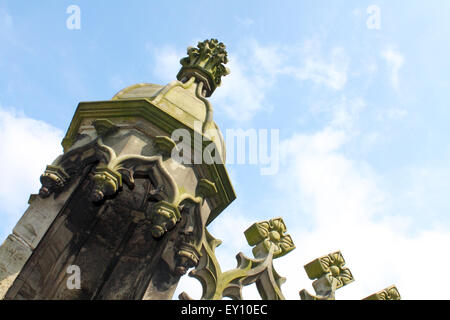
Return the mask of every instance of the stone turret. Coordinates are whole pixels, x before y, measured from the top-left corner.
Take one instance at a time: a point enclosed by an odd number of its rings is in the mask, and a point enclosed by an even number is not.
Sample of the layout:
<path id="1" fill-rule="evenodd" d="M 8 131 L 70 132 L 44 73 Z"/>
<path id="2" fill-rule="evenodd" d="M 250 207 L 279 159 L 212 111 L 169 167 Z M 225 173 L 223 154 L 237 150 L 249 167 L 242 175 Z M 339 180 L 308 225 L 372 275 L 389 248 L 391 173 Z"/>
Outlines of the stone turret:
<path id="1" fill-rule="evenodd" d="M 137 84 L 123 89 L 110 100 L 79 103 L 63 142 L 64 153 L 48 166 L 41 178 L 42 186 L 38 195 L 31 195 L 28 209 L 0 248 L 0 297 L 7 299 L 170 299 L 180 278 L 188 269 L 197 265 L 206 225 L 213 221 L 236 197 L 225 167 L 225 147 L 222 136 L 212 117 L 212 107 L 207 99 L 221 83 L 221 77 L 228 74 L 225 46 L 214 39 L 198 43 L 198 48 L 188 48 L 188 57 L 181 60 L 182 67 L 176 80 L 164 86 L 152 84 Z M 79 287 L 68 285 L 73 275 L 72 270 L 79 270 Z M 215 149 L 214 161 L 203 161 L 207 150 Z M 182 141 L 173 138 L 180 129 L 184 133 Z M 186 134 L 193 139 L 186 139 Z"/>

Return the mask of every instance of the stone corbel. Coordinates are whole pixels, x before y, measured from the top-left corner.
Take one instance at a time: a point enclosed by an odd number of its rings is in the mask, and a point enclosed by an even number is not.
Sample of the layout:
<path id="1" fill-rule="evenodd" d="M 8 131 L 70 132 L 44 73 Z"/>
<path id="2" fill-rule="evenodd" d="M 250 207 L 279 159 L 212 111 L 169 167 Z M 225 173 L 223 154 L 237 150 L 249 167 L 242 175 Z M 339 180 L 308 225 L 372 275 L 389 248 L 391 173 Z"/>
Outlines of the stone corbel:
<path id="1" fill-rule="evenodd" d="M 97 139 L 98 146 L 107 156 L 107 162 L 101 162 L 96 168 L 94 172 L 94 185 L 92 191 L 92 198 L 95 202 L 103 200 L 105 196 L 113 196 L 122 186 L 122 180 L 129 185 L 132 189 L 134 185 L 134 175 L 138 173 L 148 175 L 150 179 L 156 181 L 158 186 L 164 186 L 165 200 L 169 203 L 173 203 L 178 196 L 178 192 L 176 184 L 174 180 L 162 165 L 162 156 L 155 156 L 127 155 L 117 156 L 114 150 L 103 143 L 101 138 Z"/>
<path id="2" fill-rule="evenodd" d="M 201 215 L 200 202 L 190 199 L 188 199 L 182 203 L 183 209 L 183 218 L 184 220 L 175 243 L 173 267 L 174 273 L 180 276 L 186 274 L 189 269 L 198 265 L 200 258 L 201 243 L 204 230 L 204 222 Z"/>
<path id="3" fill-rule="evenodd" d="M 62 167 L 53 165 L 47 165 L 45 172 L 41 175 L 40 180 L 42 185 L 39 191 L 39 195 L 43 198 L 47 198 L 51 194 L 58 190 L 62 189 L 66 185 L 70 178 L 70 177 Z"/>
<path id="4" fill-rule="evenodd" d="M 94 141 L 78 148 L 70 151 L 58 157 L 52 164 L 47 166 L 45 172 L 41 175 L 40 180 L 42 185 L 38 195 L 42 198 L 46 198 L 53 194 L 57 194 L 72 182 L 72 177 L 78 175 L 87 166 L 100 160 L 104 160 L 107 155 L 103 154 L 103 152 L 97 148 L 96 141 Z"/>
<path id="5" fill-rule="evenodd" d="M 94 182 L 94 186 L 91 193 L 91 197 L 92 201 L 96 202 L 100 201 L 106 197 L 104 196 L 111 196 L 115 194 L 122 186 L 122 175 L 118 171 L 112 170 L 107 167 L 99 166 L 95 168 L 93 180 Z"/>
<path id="6" fill-rule="evenodd" d="M 85 144 L 66 153 L 60 156 L 54 161 L 52 165 L 48 165 L 45 171 L 40 178 L 42 186 L 38 194 L 44 199 L 53 193 L 57 193 L 71 182 L 71 177 L 77 174 L 81 171 L 88 165 L 99 161 L 105 163 L 109 162 L 111 155 L 110 150 L 106 150 L 101 142 L 101 138 L 116 133 L 119 128 L 107 119 L 99 119 L 92 122 L 98 136 L 95 140 Z M 95 179 L 99 181 L 99 185 L 103 182 L 107 184 L 111 181 L 108 177 L 115 176 L 112 180 L 117 179 L 116 183 L 121 184 L 120 178 L 114 173 L 98 168 Z"/>
<path id="7" fill-rule="evenodd" d="M 179 210 L 177 206 L 165 201 L 159 201 L 151 206 L 149 219 L 152 224 L 151 230 L 153 238 L 158 238 L 162 237 L 165 233 L 173 228 L 180 219 L 181 215 Z"/>
<path id="8" fill-rule="evenodd" d="M 201 179 L 196 186 L 195 196 L 185 193 L 180 196 L 177 202 L 184 219 L 183 224 L 178 232 L 179 234 L 170 253 L 165 253 L 165 259 L 172 271 L 179 276 L 184 275 L 189 269 L 198 265 L 201 254 L 202 238 L 204 233 L 204 229 L 206 221 L 203 221 L 201 213 L 201 206 L 206 198 L 213 196 L 217 193 L 217 189 L 214 183 L 206 179 Z"/>

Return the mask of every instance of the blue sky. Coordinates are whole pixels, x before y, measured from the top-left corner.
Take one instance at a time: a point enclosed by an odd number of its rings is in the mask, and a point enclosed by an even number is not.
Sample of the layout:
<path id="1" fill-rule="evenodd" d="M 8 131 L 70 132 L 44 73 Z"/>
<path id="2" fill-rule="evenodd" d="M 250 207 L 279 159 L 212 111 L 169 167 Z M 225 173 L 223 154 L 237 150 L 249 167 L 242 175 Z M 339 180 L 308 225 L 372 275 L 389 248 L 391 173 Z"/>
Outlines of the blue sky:
<path id="1" fill-rule="evenodd" d="M 5 238 L 25 209 L 28 196 L 39 189 L 39 174 L 61 151 L 60 143 L 79 101 L 108 100 L 123 87 L 142 82 L 164 84 L 174 80 L 187 46 L 208 38 L 217 38 L 227 45 L 230 73 L 213 95 L 214 119 L 223 131 L 234 128 L 280 129 L 280 170 L 276 175 L 262 176 L 258 165 L 228 165 L 238 198 L 211 226 L 212 233 L 225 242 L 217 251 L 226 268 L 235 265 L 234 255 L 239 251 L 251 253 L 241 232 L 253 222 L 279 216 L 283 217 L 298 249 L 276 262 L 279 272 L 289 279 L 284 287 L 287 298 L 296 299 L 301 288 L 312 290 L 302 266 L 317 257 L 340 248 L 357 281 L 341 291 L 337 298 L 362 298 L 395 282 L 405 299 L 449 298 L 443 283 L 416 282 L 417 270 L 428 270 L 437 261 L 444 265 L 450 262 L 444 249 L 450 240 L 450 165 L 449 119 L 450 83 L 450 26 L 448 1 L 254 1 L 172 1 L 168 3 L 153 1 L 0 1 L 0 153 L 7 171 L 0 184 L 0 235 Z M 73 4 L 81 8 L 81 30 L 68 30 L 66 8 Z M 380 9 L 380 29 L 369 29 L 366 23 L 370 16 L 366 9 L 373 5 Z M 195 297 L 200 286 L 183 277 L 181 287 Z"/>

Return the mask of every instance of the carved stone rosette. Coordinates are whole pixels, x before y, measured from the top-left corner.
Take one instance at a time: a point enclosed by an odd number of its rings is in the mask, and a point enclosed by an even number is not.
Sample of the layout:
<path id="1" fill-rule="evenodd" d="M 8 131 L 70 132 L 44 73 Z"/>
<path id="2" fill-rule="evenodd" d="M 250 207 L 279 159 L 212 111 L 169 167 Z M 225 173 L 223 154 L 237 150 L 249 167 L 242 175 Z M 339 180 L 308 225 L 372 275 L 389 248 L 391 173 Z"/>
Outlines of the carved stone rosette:
<path id="1" fill-rule="evenodd" d="M 395 285 L 386 288 L 382 290 L 363 299 L 364 300 L 401 300 L 401 297 L 399 292 Z"/>
<path id="2" fill-rule="evenodd" d="M 207 230 L 203 238 L 200 253 L 200 259 L 198 265 L 189 275 L 199 280 L 203 288 L 202 300 L 217 300 L 226 297 L 237 300 L 242 300 L 242 288 L 247 285 L 256 284 L 260 296 L 265 300 L 285 300 L 281 290 L 281 285 L 285 282 L 285 278 L 281 277 L 275 270 L 273 266 L 273 259 L 289 252 L 295 248 L 295 247 L 289 235 L 285 235 L 286 228 L 281 218 L 277 218 L 269 221 L 260 222 L 253 225 L 244 233 L 249 244 L 258 244 L 266 241 L 264 248 L 268 248 L 268 252 L 262 251 L 256 251 L 257 255 L 255 259 L 248 258 L 243 253 L 239 253 L 236 257 L 237 261 L 237 268 L 222 273 L 220 265 L 215 255 L 215 248 L 221 244 L 221 240 L 215 239 Z M 183 292 L 178 298 L 185 300 L 191 299 L 187 293 Z M 274 236 L 273 232 L 279 232 L 279 236 Z M 284 251 L 280 251 L 281 249 L 280 242 Z M 259 253 L 261 252 L 265 252 L 264 255 Z M 269 235 L 272 231 L 272 237 Z M 274 255 L 277 250 L 277 256 Z M 289 241 L 281 239 L 289 239 Z"/>
<path id="3" fill-rule="evenodd" d="M 257 223 L 254 224 L 245 231 L 245 236 L 249 245 L 255 246 L 252 250 L 255 257 L 266 257 L 273 246 L 273 254 L 274 258 L 280 257 L 292 251 L 295 247 L 291 237 L 285 234 L 286 230 L 285 222 L 279 217 L 270 220 Z"/>
<path id="4" fill-rule="evenodd" d="M 338 251 L 316 259 L 303 267 L 311 280 L 318 279 L 313 282 L 313 287 L 317 295 L 311 295 L 304 289 L 299 292 L 302 300 L 335 300 L 335 291 L 340 288 L 354 281 L 354 279 L 349 269 L 345 265 L 345 261 L 340 251 Z"/>

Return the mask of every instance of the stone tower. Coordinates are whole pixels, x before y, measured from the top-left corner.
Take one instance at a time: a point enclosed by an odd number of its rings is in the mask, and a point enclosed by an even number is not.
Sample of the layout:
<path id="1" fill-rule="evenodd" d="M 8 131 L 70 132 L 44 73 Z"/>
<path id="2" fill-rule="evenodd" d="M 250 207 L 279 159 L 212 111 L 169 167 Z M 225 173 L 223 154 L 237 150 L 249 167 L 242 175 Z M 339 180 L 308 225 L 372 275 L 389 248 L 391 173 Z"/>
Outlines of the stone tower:
<path id="1" fill-rule="evenodd" d="M 108 101 L 84 102 L 79 104 L 63 142 L 64 153 L 48 166 L 41 177 L 42 186 L 38 195 L 31 195 L 28 209 L 0 248 L 0 297 L 6 299 L 171 299 L 180 277 L 190 268 L 197 265 L 206 226 L 218 216 L 236 197 L 225 167 L 225 148 L 222 136 L 212 117 L 212 107 L 207 99 L 221 83 L 221 77 L 228 74 L 225 46 L 213 38 L 199 43 L 197 48 L 188 48 L 188 56 L 180 61 L 182 66 L 176 80 L 164 86 L 152 84 L 137 84 L 124 89 Z M 77 273 L 80 278 L 79 285 L 70 286 L 70 278 Z"/>

